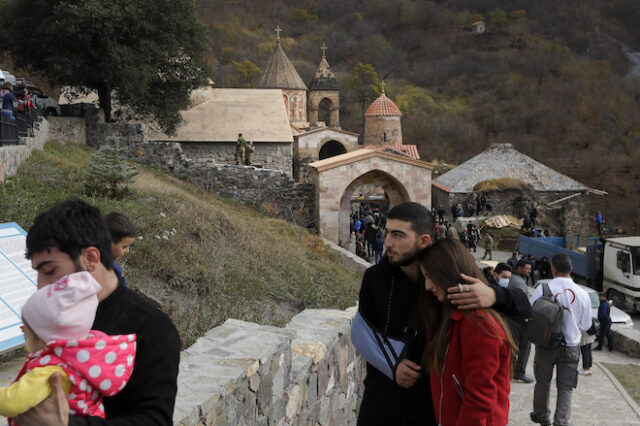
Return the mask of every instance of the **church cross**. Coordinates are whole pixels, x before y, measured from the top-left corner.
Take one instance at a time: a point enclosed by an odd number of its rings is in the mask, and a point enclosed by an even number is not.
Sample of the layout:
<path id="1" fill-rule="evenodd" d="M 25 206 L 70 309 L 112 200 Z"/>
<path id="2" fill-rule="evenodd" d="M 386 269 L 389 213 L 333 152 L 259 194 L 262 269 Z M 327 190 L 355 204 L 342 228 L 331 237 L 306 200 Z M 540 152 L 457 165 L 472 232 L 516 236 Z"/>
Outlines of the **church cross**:
<path id="1" fill-rule="evenodd" d="M 385 84 L 383 80 L 381 82 L 381 90 L 384 95 L 385 92 Z"/>
<path id="2" fill-rule="evenodd" d="M 280 25 L 278 25 L 275 30 L 277 34 L 277 40 L 280 40 L 280 32 L 283 30 L 278 26 Z"/>
<path id="3" fill-rule="evenodd" d="M 319 48 L 323 51 L 322 58 L 326 59 L 326 50 L 328 49 L 323 41 L 323 44 L 321 48 Z"/>

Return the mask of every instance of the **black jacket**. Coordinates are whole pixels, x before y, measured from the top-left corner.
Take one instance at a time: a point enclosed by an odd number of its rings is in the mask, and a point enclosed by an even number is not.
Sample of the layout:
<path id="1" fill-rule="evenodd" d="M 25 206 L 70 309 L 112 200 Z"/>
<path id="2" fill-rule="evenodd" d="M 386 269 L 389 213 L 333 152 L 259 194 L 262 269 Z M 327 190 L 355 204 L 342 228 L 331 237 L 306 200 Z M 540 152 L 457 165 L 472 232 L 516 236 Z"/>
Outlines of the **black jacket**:
<path id="1" fill-rule="evenodd" d="M 108 421 L 97 417 L 70 417 L 70 425 L 129 425 L 133 426 L 156 425 L 173 425 L 173 414 L 177 389 L 177 379 L 180 351 L 180 340 L 176 329 L 169 317 L 119 282 L 117 289 L 105 299 L 99 303 L 93 328 L 110 335 L 137 333 L 137 352 L 130 381 L 122 391 L 114 396 L 103 400 Z"/>
<path id="2" fill-rule="evenodd" d="M 398 337 L 403 336 L 405 328 L 408 324 L 414 309 L 419 309 L 420 287 L 424 285 L 422 281 L 414 283 L 397 267 L 390 265 L 386 254 L 378 264 L 367 269 L 364 275 L 360 292 L 359 311 L 370 324 L 391 336 Z M 398 385 L 368 363 L 365 382 L 365 397 L 375 401 L 376 405 L 398 414 L 399 418 L 404 413 L 411 417 L 425 419 L 425 425 L 435 424 L 428 375 L 424 374 L 413 387 L 407 389 Z M 418 334 L 409 346 L 407 358 L 420 365 L 424 346 L 424 333 L 422 324 L 420 324 Z"/>

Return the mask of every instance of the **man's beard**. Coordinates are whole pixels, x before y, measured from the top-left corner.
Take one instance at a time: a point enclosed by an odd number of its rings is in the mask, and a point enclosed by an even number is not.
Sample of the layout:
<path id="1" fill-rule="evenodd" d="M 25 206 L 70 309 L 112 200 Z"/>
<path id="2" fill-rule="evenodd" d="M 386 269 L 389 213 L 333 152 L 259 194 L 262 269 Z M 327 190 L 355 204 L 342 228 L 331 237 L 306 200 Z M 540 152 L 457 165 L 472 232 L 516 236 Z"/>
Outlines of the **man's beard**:
<path id="1" fill-rule="evenodd" d="M 415 248 L 411 252 L 407 253 L 401 257 L 397 257 L 392 260 L 388 256 L 389 264 L 393 266 L 402 267 L 407 266 L 415 262 L 418 259 L 419 247 L 416 243 Z"/>

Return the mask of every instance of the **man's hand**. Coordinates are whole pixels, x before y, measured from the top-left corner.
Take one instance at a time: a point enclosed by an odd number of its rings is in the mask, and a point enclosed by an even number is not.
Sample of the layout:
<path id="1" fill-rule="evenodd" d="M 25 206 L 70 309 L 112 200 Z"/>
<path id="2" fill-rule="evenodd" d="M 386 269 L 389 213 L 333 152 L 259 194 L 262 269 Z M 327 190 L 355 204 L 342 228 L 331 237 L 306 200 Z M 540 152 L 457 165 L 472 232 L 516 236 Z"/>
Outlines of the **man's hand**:
<path id="1" fill-rule="evenodd" d="M 396 367 L 396 383 L 404 388 L 408 388 L 412 387 L 415 383 L 421 376 L 421 367 L 417 364 L 407 359 L 403 359 Z"/>
<path id="2" fill-rule="evenodd" d="M 460 286 L 455 286 L 448 288 L 448 299 L 461 310 L 488 308 L 492 306 L 496 303 L 496 297 L 495 290 L 491 287 L 487 285 L 479 279 L 468 276 L 461 273 L 461 278 L 466 284 L 462 284 L 462 292 L 460 292 Z"/>
<path id="3" fill-rule="evenodd" d="M 55 372 L 50 376 L 49 381 L 52 391 L 48 397 L 38 405 L 15 418 L 17 424 L 21 426 L 40 426 L 44 425 L 51 426 L 68 426 L 69 420 L 69 408 L 66 396 L 62 386 L 61 376 L 59 372 Z"/>

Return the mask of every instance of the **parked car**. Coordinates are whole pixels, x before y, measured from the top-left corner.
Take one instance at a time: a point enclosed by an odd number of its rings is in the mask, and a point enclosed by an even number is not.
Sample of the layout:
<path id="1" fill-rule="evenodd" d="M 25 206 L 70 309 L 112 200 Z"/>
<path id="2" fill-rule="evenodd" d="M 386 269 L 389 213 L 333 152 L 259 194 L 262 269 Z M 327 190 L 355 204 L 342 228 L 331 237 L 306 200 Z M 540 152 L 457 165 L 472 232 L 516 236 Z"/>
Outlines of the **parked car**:
<path id="1" fill-rule="evenodd" d="M 26 86 L 31 96 L 32 100 L 45 117 L 50 116 L 60 116 L 61 112 L 59 103 L 53 98 L 49 96 L 45 93 L 39 88 L 31 83 L 27 81 Z"/>
<path id="2" fill-rule="evenodd" d="M 627 326 L 633 326 L 633 321 L 629 314 L 614 306 L 611 300 L 608 301 L 610 308 L 610 313 L 612 324 L 619 324 Z M 592 317 L 597 319 L 598 312 L 598 308 L 600 304 L 597 291 L 584 285 L 576 284 L 588 294 L 591 301 Z M 543 279 L 536 282 L 536 288 L 543 283 L 551 281 L 550 279 Z"/>
<path id="3" fill-rule="evenodd" d="M 632 326 L 633 322 L 632 318 L 628 314 L 612 304 L 614 303 L 610 300 L 608 302 L 610 306 L 610 313 L 611 319 L 613 324 L 622 324 L 628 326 Z M 597 319 L 597 313 L 600 302 L 598 298 L 598 292 L 591 288 L 578 284 L 579 287 L 586 291 L 590 298 L 591 302 L 592 312 L 592 316 Z"/>

